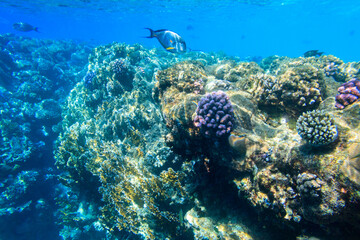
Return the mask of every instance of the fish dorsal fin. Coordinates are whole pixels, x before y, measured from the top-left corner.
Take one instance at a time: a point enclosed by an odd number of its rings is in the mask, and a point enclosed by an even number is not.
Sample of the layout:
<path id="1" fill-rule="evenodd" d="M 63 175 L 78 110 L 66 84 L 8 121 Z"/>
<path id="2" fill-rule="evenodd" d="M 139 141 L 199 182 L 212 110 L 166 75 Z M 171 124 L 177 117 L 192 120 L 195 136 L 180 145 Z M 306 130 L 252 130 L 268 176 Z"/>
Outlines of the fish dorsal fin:
<path id="1" fill-rule="evenodd" d="M 155 33 L 159 32 L 168 31 L 168 29 L 162 29 L 154 31 Z"/>

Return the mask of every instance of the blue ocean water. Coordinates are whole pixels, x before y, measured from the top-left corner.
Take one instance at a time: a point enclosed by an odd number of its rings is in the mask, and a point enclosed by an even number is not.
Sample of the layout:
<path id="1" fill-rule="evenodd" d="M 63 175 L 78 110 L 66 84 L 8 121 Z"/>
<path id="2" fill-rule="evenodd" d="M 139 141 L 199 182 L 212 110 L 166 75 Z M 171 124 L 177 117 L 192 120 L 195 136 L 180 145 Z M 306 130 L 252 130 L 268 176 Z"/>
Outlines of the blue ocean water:
<path id="1" fill-rule="evenodd" d="M 0 131 L 1 135 L 0 142 L 0 239 L 116 239 L 108 234 L 97 220 L 96 209 L 91 209 L 91 204 L 83 205 L 85 197 L 71 193 L 54 164 L 55 143 L 61 132 L 62 109 L 68 95 L 73 87 L 84 79 L 87 73 L 88 56 L 96 46 L 118 42 L 128 44 L 140 44 L 146 48 L 158 48 L 161 56 L 162 47 L 156 39 L 148 39 L 149 33 L 145 28 L 160 29 L 169 29 L 181 35 L 186 42 L 188 47 L 196 52 L 213 52 L 235 57 L 244 60 L 259 60 L 273 55 L 293 57 L 300 57 L 308 50 L 318 50 L 328 55 L 333 55 L 346 62 L 360 61 L 360 5 L 358 0 L 222 0 L 130 0 L 126 1 L 106 0 L 0 0 Z M 24 22 L 38 28 L 38 31 L 21 32 L 13 28 L 13 23 Z M 97 193 L 87 192 L 86 200 L 102 202 Z M 139 239 L 133 234 L 120 231 L 118 239 Z M 149 74 L 140 65 L 136 67 L 137 74 Z M 87 221 L 92 223 L 92 228 L 84 228 L 82 224 Z M 88 77 L 89 86 L 96 73 Z M 282 233 L 282 239 L 286 239 L 286 233 Z M 250 210 L 244 214 L 254 214 Z M 307 229 L 314 228 L 310 223 Z M 70 230 L 69 225 L 77 226 Z M 270 233 L 266 239 L 272 239 Z M 184 221 L 181 215 L 180 222 Z"/>
<path id="2" fill-rule="evenodd" d="M 226 0 L 222 1 L 212 0 L 188 0 L 176 1 L 167 0 L 109 1 L 105 0 L 45 1 L 10 1 L 0 1 L 0 33 L 15 33 L 21 35 L 47 39 L 73 39 L 86 42 L 101 44 L 113 42 L 140 43 L 148 47 L 160 46 L 155 42 L 141 37 L 149 35 L 144 27 L 159 29 L 167 28 L 179 33 L 186 41 L 190 48 L 205 51 L 222 51 L 228 54 L 241 57 L 256 56 L 265 57 L 275 55 L 294 57 L 300 56 L 308 50 L 317 49 L 328 54 L 332 54 L 346 61 L 358 61 L 360 53 L 360 49 L 357 44 L 360 40 L 359 19 L 360 6 L 357 0 L 345 0 L 341 1 L 331 0 Z M 40 32 L 20 33 L 12 29 L 12 23 L 21 21 L 26 22 L 38 27 Z"/>

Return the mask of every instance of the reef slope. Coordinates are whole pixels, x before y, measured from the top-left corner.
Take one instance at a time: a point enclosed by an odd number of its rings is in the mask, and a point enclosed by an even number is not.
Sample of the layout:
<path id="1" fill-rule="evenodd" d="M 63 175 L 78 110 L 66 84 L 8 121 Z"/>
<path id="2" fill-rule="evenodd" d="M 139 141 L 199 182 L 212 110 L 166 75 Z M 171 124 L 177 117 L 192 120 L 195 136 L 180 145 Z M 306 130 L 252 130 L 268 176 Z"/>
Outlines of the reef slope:
<path id="1" fill-rule="evenodd" d="M 335 107 L 336 90 L 341 84 L 359 76 L 359 63 L 345 63 L 333 56 L 291 58 L 274 56 L 264 59 L 259 63 L 242 61 L 215 54 L 189 53 L 179 56 L 156 50 L 148 50 L 139 45 L 129 45 L 115 43 L 98 47 L 90 54 L 87 77 L 71 91 L 63 112 L 62 132 L 57 142 L 56 163 L 63 172 L 60 180 L 74 192 L 87 197 L 81 200 L 84 212 L 76 221 L 67 217 L 68 212 L 75 211 L 80 202 L 69 198 L 64 206 L 63 218 L 69 228 L 91 228 L 101 230 L 119 238 L 129 233 L 133 238 L 156 239 L 283 239 L 289 238 L 348 234 L 349 230 L 359 232 L 359 172 L 360 104 L 356 102 L 342 110 Z M 220 129 L 216 134 L 211 134 L 212 128 Z M 314 110 L 311 117 L 303 113 Z M 322 227 L 315 231 L 313 225 Z"/>

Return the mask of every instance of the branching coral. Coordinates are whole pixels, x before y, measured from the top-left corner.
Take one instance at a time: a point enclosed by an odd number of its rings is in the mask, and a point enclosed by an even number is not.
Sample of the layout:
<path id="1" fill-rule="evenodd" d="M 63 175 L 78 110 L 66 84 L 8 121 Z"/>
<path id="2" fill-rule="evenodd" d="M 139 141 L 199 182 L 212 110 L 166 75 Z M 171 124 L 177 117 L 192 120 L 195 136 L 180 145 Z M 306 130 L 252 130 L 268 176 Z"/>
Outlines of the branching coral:
<path id="1" fill-rule="evenodd" d="M 309 143 L 314 146 L 320 146 L 327 145 L 333 142 L 337 139 L 338 135 L 337 128 L 332 117 L 326 112 L 317 110 L 313 110 L 302 114 L 298 119 L 296 124 L 296 128 L 300 136 Z"/>

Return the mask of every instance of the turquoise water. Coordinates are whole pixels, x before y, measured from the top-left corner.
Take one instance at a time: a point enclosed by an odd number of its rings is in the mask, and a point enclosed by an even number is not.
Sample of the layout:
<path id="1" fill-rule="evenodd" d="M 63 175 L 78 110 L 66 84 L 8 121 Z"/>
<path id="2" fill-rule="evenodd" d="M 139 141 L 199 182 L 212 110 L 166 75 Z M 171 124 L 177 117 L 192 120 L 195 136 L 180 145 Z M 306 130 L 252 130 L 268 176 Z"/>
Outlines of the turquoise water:
<path id="1" fill-rule="evenodd" d="M 243 0 L 236 1 L 229 0 L 219 1 L 189 0 L 183 1 L 175 0 L 161 1 L 157 0 L 111 1 L 104 0 L 44 1 L 35 1 L 0 1 L 0 33 L 6 33 L 10 32 L 26 36 L 55 39 L 71 39 L 100 44 L 113 42 L 140 43 L 148 47 L 159 47 L 157 42 L 142 38 L 148 34 L 144 27 L 159 29 L 167 28 L 179 33 L 186 41 L 190 48 L 205 51 L 222 51 L 228 54 L 242 57 L 255 56 L 266 57 L 272 55 L 277 55 L 295 57 L 301 56 L 306 50 L 317 49 L 328 54 L 332 54 L 346 61 L 359 61 L 360 51 L 358 44 L 360 40 L 359 20 L 360 6 L 356 0 L 345 0 L 341 1 L 331 0 L 282 0 Z M 15 32 L 12 28 L 12 23 L 20 21 L 27 22 L 39 28 L 41 33 L 23 33 Z"/>
<path id="2" fill-rule="evenodd" d="M 107 0 L 0 0 L 0 239 L 32 240 L 133 239 L 252 239 L 256 240 L 287 239 L 305 240 L 328 239 L 355 239 L 359 236 L 360 164 L 359 80 L 360 76 L 360 0 L 131 0 L 127 1 Z M 173 30 L 184 39 L 189 50 L 182 54 L 167 53 L 156 39 L 145 38 L 151 33 L 145 28 Z M 324 120 L 313 128 L 308 129 L 306 116 L 297 124 L 300 115 L 309 110 L 314 110 L 313 115 Z M 218 115 L 208 120 L 200 114 L 210 102 L 217 101 Z M 39 31 L 17 31 L 12 25 L 24 21 Z M 320 136 L 324 128 L 332 133 L 312 146 L 308 143 Z M 222 117 L 222 134 L 215 135 L 211 132 Z M 308 50 L 318 50 L 322 54 L 302 57 Z M 200 100 L 204 95 L 213 92 L 214 100 Z M 343 84 L 343 92 L 337 90 Z"/>

